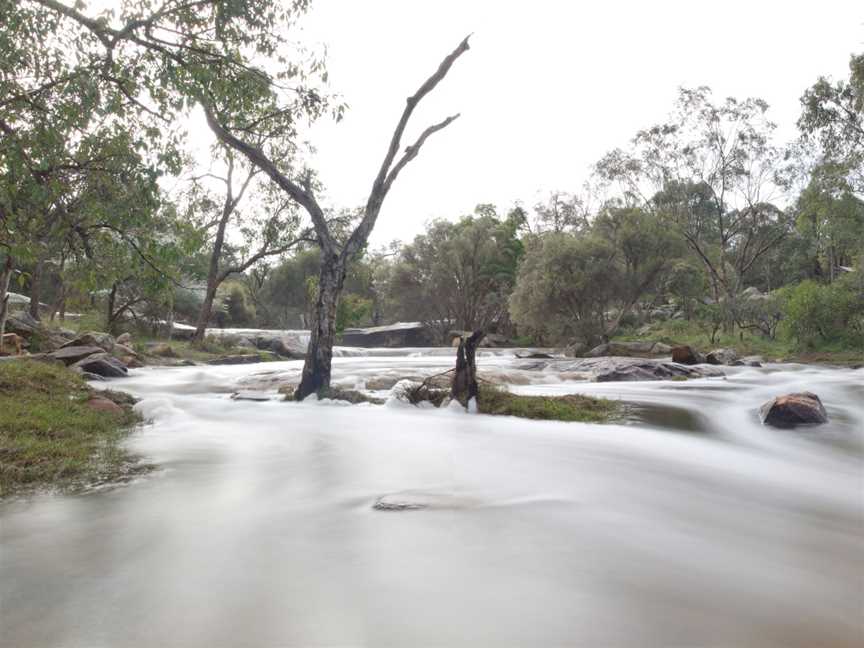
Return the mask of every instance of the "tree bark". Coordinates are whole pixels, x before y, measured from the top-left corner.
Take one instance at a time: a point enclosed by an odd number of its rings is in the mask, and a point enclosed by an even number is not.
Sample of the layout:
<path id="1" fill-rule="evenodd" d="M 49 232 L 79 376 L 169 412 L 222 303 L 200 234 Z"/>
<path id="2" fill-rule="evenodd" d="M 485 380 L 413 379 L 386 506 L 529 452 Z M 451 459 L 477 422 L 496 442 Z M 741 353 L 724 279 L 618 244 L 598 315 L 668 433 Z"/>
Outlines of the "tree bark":
<path id="1" fill-rule="evenodd" d="M 478 392 L 478 386 L 476 378 L 476 367 L 475 358 L 476 350 L 485 335 L 485 331 L 480 329 L 475 331 L 466 339 L 460 336 L 460 342 L 457 352 L 456 366 L 451 388 L 451 396 L 467 408 L 472 398 L 476 399 Z"/>
<path id="2" fill-rule="evenodd" d="M 44 267 L 44 260 L 40 258 L 35 265 L 31 277 L 31 283 L 29 313 L 35 320 L 40 321 L 40 316 L 39 307 L 41 299 L 41 295 L 42 279 Z"/>
<path id="3" fill-rule="evenodd" d="M 337 254 L 322 263 L 319 276 L 318 296 L 313 311 L 311 333 L 300 384 L 295 392 L 295 400 L 302 400 L 311 394 L 316 393 L 330 386 L 332 356 L 336 333 L 336 314 L 339 296 L 343 288 L 345 277 L 345 264 Z"/>
<path id="4" fill-rule="evenodd" d="M 13 261 L 11 255 L 7 255 L 4 262 L 0 270 L 0 354 L 3 350 L 3 336 L 5 333 L 5 329 L 8 313 L 8 287 L 11 279 L 13 266 L 12 265 Z"/>

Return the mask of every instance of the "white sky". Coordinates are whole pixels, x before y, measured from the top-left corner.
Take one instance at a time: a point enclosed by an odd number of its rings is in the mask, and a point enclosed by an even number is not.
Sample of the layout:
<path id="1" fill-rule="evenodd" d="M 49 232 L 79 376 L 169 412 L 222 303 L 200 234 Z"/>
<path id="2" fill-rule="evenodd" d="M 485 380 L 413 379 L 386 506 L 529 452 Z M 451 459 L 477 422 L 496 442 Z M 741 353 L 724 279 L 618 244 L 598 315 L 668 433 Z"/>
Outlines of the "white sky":
<path id="1" fill-rule="evenodd" d="M 410 241 L 432 217 L 454 218 L 471 211 L 476 203 L 493 202 L 504 208 L 518 199 L 530 207 L 553 189 L 576 191 L 588 177 L 590 165 L 611 148 L 624 145 L 637 130 L 665 118 L 680 86 L 710 85 L 717 97 L 757 95 L 769 101 L 782 141 L 794 137 L 800 95 L 820 74 L 845 78 L 850 54 L 864 49 L 864 2 L 847 0 L 795 1 L 627 1 L 609 2 L 476 0 L 314 0 L 311 14 L 302 22 L 305 39 L 326 44 L 331 85 L 351 106 L 343 122 L 316 124 L 310 137 L 318 150 L 316 164 L 332 207 L 363 205 L 405 100 L 467 33 L 473 33 L 470 50 L 459 59 L 446 80 L 421 105 L 408 128 L 409 143 L 426 126 L 458 111 L 462 118 L 428 140 L 420 155 L 405 169 L 386 200 L 371 242 L 376 246 L 397 238 Z"/>

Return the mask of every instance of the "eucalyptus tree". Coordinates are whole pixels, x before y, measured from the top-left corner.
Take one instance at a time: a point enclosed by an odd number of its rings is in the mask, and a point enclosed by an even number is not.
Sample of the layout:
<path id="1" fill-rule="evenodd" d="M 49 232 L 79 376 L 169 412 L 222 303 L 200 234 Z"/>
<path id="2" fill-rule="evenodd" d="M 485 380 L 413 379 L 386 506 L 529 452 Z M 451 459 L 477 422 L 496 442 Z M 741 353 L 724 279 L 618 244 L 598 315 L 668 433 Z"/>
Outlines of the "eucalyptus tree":
<path id="1" fill-rule="evenodd" d="M 864 193 L 864 54 L 851 56 L 849 79 L 833 82 L 823 76 L 801 96 L 802 112 L 798 124 L 804 145 L 812 157 L 816 157 L 823 173 L 829 169 L 845 179 L 851 189 L 860 196 Z"/>
<path id="2" fill-rule="evenodd" d="M 213 303 L 219 288 L 227 278 L 235 274 L 243 274 L 270 257 L 283 255 L 301 243 L 315 242 L 309 233 L 299 231 L 300 216 L 296 204 L 281 193 L 271 182 L 257 182 L 263 179 L 260 169 L 238 158 L 232 149 L 223 150 L 226 164 L 224 175 L 208 173 L 205 179 L 214 180 L 219 184 L 220 197 L 201 184 L 205 176 L 195 178 L 200 227 L 209 247 L 206 290 L 198 316 L 193 341 L 202 342 L 213 310 Z M 255 193 L 256 201 L 243 200 L 248 191 Z M 235 242 L 230 241 L 232 233 Z"/>
<path id="3" fill-rule="evenodd" d="M 371 191 L 357 223 L 344 239 L 335 236 L 315 193 L 313 184 L 307 174 L 291 178 L 265 150 L 255 146 L 232 129 L 216 106 L 204 104 L 208 124 L 220 141 L 243 154 L 254 164 L 264 171 L 283 192 L 306 211 L 311 219 L 317 244 L 321 250 L 321 259 L 309 346 L 304 365 L 301 381 L 294 395 L 300 400 L 313 393 L 329 387 L 330 382 L 333 347 L 337 330 L 337 313 L 338 301 L 343 288 L 348 264 L 364 249 L 376 222 L 385 198 L 402 170 L 417 156 L 428 138 L 453 122 L 459 115 L 452 115 L 428 127 L 399 155 L 404 132 L 417 105 L 445 78 L 456 59 L 469 49 L 467 37 L 449 54 L 444 58 L 437 69 L 408 99 L 393 134 L 383 161 L 373 181 Z"/>
<path id="4" fill-rule="evenodd" d="M 716 298 L 735 296 L 741 287 L 746 275 L 757 261 L 789 235 L 791 229 L 788 217 L 771 202 L 776 188 L 775 179 L 781 152 L 771 143 L 775 126 L 767 117 L 768 105 L 762 99 L 751 98 L 740 100 L 729 98 L 715 104 L 707 87 L 694 89 L 681 89 L 671 120 L 638 132 L 628 150 L 617 149 L 606 155 L 596 166 L 600 176 L 620 186 L 627 200 L 656 212 L 678 231 L 702 264 Z"/>

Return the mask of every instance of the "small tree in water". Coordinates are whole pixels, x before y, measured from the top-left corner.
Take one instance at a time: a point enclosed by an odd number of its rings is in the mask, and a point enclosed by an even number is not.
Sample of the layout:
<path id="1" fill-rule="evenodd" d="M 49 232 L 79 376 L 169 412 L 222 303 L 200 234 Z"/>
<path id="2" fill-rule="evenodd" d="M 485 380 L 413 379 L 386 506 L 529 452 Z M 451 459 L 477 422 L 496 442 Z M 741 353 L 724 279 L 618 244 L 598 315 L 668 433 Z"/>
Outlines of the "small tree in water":
<path id="1" fill-rule="evenodd" d="M 407 101 L 358 223 L 343 244 L 337 241 L 314 194 L 311 183 L 299 184 L 282 173 L 275 162 L 260 149 L 244 141 L 231 132 L 208 105 L 204 106 L 209 126 L 222 143 L 240 152 L 270 177 L 272 181 L 294 201 L 303 207 L 310 215 L 321 255 L 317 297 L 313 308 L 310 339 L 300 384 L 294 395 L 299 400 L 330 386 L 331 364 L 337 326 L 337 305 L 345 281 L 347 264 L 364 248 L 373 229 L 384 200 L 397 177 L 407 164 L 416 157 L 428 137 L 452 123 L 459 115 L 453 115 L 425 129 L 414 143 L 406 147 L 401 156 L 397 159 L 405 128 L 413 112 L 422 99 L 433 90 L 448 73 L 455 60 L 470 48 L 466 37 L 441 63 L 438 68 Z"/>

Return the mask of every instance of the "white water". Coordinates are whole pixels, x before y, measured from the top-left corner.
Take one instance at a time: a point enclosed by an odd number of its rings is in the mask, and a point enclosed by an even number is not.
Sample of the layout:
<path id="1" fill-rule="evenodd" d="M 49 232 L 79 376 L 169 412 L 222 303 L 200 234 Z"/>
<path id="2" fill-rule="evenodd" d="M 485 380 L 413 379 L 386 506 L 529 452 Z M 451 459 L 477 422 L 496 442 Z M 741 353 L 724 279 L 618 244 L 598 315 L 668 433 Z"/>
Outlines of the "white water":
<path id="1" fill-rule="evenodd" d="M 134 434 L 129 446 L 161 469 L 130 485 L 79 496 L 45 496 L 0 505 L 0 645 L 17 646 L 585 645 L 861 646 L 864 641 L 864 371 L 793 366 L 729 369 L 729 378 L 676 382 L 597 384 L 563 380 L 555 370 L 531 371 L 507 352 L 482 352 L 481 370 L 510 380 L 518 391 L 537 393 L 583 392 L 638 402 L 628 422 L 612 425 L 546 423 L 398 406 L 232 401 L 229 395 L 239 389 L 270 389 L 299 373 L 300 363 L 139 370 L 116 386 L 137 394 L 153 424 Z M 429 374 L 452 367 L 452 350 L 351 350 L 333 363 L 337 383 L 361 388 L 368 377 Z M 758 424 L 757 406 L 774 395 L 804 389 L 820 394 L 833 422 L 810 430 L 771 430 Z M 423 511 L 383 512 L 371 507 L 380 495 L 430 505 Z"/>

